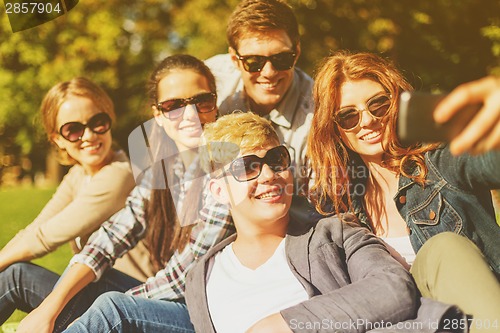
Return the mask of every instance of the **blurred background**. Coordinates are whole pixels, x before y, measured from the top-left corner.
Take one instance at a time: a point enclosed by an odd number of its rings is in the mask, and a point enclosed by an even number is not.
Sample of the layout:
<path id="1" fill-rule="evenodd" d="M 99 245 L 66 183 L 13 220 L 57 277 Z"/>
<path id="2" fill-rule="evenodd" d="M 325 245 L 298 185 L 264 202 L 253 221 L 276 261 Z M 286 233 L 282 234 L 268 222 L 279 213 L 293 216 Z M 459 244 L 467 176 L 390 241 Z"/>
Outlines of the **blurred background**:
<path id="1" fill-rule="evenodd" d="M 128 134 L 141 122 L 150 117 L 150 109 L 145 96 L 145 83 L 156 62 L 169 54 L 185 52 L 203 59 L 227 51 L 225 31 L 228 16 L 239 0 L 84 0 L 64 16 L 29 30 L 13 33 L 4 10 L 0 13 L 0 188 L 20 184 L 46 184 L 58 181 L 63 173 L 51 154 L 38 117 L 39 106 L 45 92 L 56 83 L 77 76 L 86 76 L 101 85 L 113 98 L 119 120 L 112 131 L 115 138 L 126 151 Z M 431 91 L 448 91 L 463 82 L 476 79 L 490 73 L 500 74 L 500 1 L 495 0 L 288 0 L 297 15 L 300 25 L 302 53 L 298 66 L 312 75 L 316 64 L 333 50 L 342 49 L 374 52 L 390 58 L 396 63 L 416 89 Z"/>

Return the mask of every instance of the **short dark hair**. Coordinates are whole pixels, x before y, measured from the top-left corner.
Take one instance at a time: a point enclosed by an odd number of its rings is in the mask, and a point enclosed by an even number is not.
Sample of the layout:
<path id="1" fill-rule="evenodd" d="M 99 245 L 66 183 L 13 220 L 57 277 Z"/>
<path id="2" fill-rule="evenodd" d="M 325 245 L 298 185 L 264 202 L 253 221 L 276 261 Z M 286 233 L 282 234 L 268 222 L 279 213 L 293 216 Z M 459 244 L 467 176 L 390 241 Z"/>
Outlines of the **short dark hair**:
<path id="1" fill-rule="evenodd" d="M 229 46 L 237 50 L 239 41 L 250 34 L 260 34 L 275 30 L 284 30 L 292 41 L 294 48 L 299 44 L 299 33 L 297 21 L 291 7 L 283 1 L 279 0 L 243 0 L 236 8 L 230 16 L 226 33 Z"/>

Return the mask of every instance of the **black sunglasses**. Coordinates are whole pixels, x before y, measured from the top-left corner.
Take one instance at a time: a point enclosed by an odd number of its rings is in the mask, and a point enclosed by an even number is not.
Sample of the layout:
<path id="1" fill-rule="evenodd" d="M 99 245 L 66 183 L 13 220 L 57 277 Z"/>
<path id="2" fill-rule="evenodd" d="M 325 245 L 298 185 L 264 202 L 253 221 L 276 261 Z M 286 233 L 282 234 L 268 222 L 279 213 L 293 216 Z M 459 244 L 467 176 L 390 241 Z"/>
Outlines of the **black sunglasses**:
<path id="1" fill-rule="evenodd" d="M 202 93 L 189 98 L 181 99 L 182 98 L 175 99 L 171 99 L 156 103 L 156 106 L 162 113 L 165 117 L 169 119 L 173 119 L 181 117 L 183 114 L 187 105 L 194 104 L 196 107 L 198 113 L 207 113 L 213 111 L 216 107 L 216 97 L 217 97 L 215 93 Z"/>
<path id="2" fill-rule="evenodd" d="M 289 70 L 293 67 L 296 55 L 297 54 L 291 51 L 267 56 L 253 55 L 241 56 L 236 50 L 236 55 L 239 60 L 241 60 L 244 68 L 247 72 L 260 72 L 267 62 L 270 61 L 275 69 L 279 71 Z"/>
<path id="3" fill-rule="evenodd" d="M 261 158 L 255 155 L 248 155 L 237 158 L 231 162 L 228 170 L 237 181 L 242 182 L 253 180 L 259 177 L 261 173 L 263 165 L 266 163 L 273 172 L 282 172 L 289 168 L 291 163 L 291 158 L 288 149 L 284 146 L 278 146 L 269 150 L 268 150 L 263 158 Z M 217 177 L 218 178 L 222 177 L 224 173 Z"/>
<path id="4" fill-rule="evenodd" d="M 369 99 L 366 103 L 366 109 L 364 110 L 357 109 L 356 107 L 346 107 L 341 109 L 336 113 L 335 118 L 336 121 L 341 128 L 345 130 L 350 130 L 358 126 L 361 120 L 361 113 L 364 111 L 368 111 L 374 117 L 378 119 L 386 115 L 391 105 L 391 96 L 384 94 L 382 95 L 377 95 Z"/>
<path id="5" fill-rule="evenodd" d="M 90 118 L 86 124 L 79 122 L 69 122 L 62 125 L 59 130 L 59 133 L 62 137 L 70 142 L 76 142 L 82 139 L 86 128 L 89 128 L 93 133 L 98 134 L 103 134 L 110 130 L 112 121 L 110 117 L 107 113 L 102 112 L 95 115 Z"/>

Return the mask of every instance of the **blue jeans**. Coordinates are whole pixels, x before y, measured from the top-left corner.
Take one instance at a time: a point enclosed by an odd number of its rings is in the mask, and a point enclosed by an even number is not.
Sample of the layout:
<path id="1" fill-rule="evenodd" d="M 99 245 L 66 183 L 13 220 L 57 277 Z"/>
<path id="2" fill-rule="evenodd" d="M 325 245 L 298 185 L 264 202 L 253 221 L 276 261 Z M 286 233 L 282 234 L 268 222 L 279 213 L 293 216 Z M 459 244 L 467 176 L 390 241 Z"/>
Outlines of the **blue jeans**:
<path id="1" fill-rule="evenodd" d="M 59 279 L 59 275 L 39 266 L 29 263 L 17 263 L 10 266 L 0 273 L 0 324 L 5 322 L 17 308 L 25 312 L 30 312 L 39 305 L 52 290 Z M 77 294 L 73 298 L 66 306 L 58 317 L 55 324 L 54 332 L 60 332 L 86 311 L 98 296 L 108 291 L 117 291 L 124 292 L 131 288 L 140 284 L 141 282 L 123 273 L 113 269 L 110 269 L 103 275 L 99 281 L 90 284 Z"/>
<path id="2" fill-rule="evenodd" d="M 117 292 L 108 292 L 98 297 L 94 303 L 77 321 L 64 331 L 64 333 L 93 333 L 97 332 L 102 333 L 120 332 L 177 333 L 195 333 L 194 328 L 190 320 L 187 308 L 185 304 L 181 302 L 149 299 L 127 295 Z"/>
<path id="3" fill-rule="evenodd" d="M 0 272 L 0 324 L 3 324 L 12 314 L 17 309 L 25 312 L 29 312 L 38 306 L 50 292 L 59 278 L 59 275 L 48 270 L 32 264 L 26 263 L 17 263 L 9 266 L 4 271 Z"/>

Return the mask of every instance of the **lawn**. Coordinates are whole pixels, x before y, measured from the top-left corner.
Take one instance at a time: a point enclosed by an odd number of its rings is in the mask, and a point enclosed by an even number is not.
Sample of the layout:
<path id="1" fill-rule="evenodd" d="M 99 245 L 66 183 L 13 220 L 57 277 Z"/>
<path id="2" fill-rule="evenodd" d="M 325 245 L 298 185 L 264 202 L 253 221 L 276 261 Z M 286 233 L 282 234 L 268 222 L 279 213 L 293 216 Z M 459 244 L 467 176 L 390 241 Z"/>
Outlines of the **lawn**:
<path id="1" fill-rule="evenodd" d="M 29 187 L 22 187 L 18 188 L 12 188 L 6 189 L 0 188 L 0 210 L 2 218 L 1 227 L 2 231 L 0 234 L 0 248 L 4 246 L 16 233 L 30 223 L 38 214 L 51 197 L 55 189 L 40 189 Z M 69 245 L 66 244 L 47 256 L 33 261 L 35 263 L 58 273 L 62 273 L 70 259 L 72 254 Z M 7 322 L 18 321 L 22 319 L 25 315 L 22 311 L 16 311 Z"/>
<path id="2" fill-rule="evenodd" d="M 39 189 L 28 187 L 22 188 L 8 189 L 0 189 L 0 211 L 3 219 L 2 226 L 3 232 L 0 233 L 0 248 L 4 246 L 15 234 L 19 230 L 31 222 L 37 215 L 50 198 L 55 189 Z M 58 273 L 62 273 L 70 259 L 72 254 L 69 245 L 66 244 L 54 252 L 42 258 L 32 261 Z M 7 322 L 16 322 L 21 320 L 26 314 L 20 311 L 16 311 Z M 500 225 L 500 214 L 497 214 L 497 220 Z"/>

